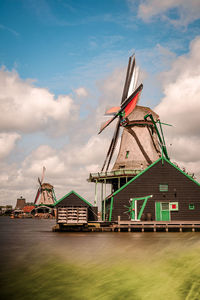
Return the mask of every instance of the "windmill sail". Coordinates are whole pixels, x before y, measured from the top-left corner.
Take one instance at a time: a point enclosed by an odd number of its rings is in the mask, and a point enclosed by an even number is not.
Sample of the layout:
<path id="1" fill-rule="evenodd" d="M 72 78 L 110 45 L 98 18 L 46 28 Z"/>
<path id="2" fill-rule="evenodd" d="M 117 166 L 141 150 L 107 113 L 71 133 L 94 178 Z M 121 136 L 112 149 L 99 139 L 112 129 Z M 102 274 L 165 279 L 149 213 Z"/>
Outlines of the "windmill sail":
<path id="1" fill-rule="evenodd" d="M 142 83 L 135 91 L 135 92 L 132 93 L 130 97 L 123 102 L 120 109 L 119 110 L 115 115 L 115 116 L 105 123 L 103 127 L 100 129 L 99 134 L 109 125 L 118 117 L 121 118 L 123 117 L 123 114 L 124 112 L 127 117 L 130 114 L 135 107 L 137 103 L 140 93 L 143 87 Z"/>
<path id="2" fill-rule="evenodd" d="M 120 108 L 118 105 L 117 107 L 113 107 L 109 109 L 105 112 L 105 115 L 116 115 L 117 113 L 120 109 Z"/>
<path id="3" fill-rule="evenodd" d="M 136 91 L 136 92 L 132 94 L 129 98 L 131 99 L 129 103 L 128 101 L 128 105 L 127 103 L 124 109 L 124 116 L 125 118 L 129 116 L 129 115 L 134 109 L 138 101 L 141 91 L 143 86 L 141 84 L 140 86 Z"/>
<path id="4" fill-rule="evenodd" d="M 133 73 L 130 83 L 130 84 L 127 96 L 129 97 L 137 87 L 138 78 L 139 74 L 139 68 L 137 67 L 135 67 Z"/>
<path id="5" fill-rule="evenodd" d="M 107 171 L 112 159 L 114 151 L 116 147 L 120 132 L 120 127 L 123 126 L 123 132 L 122 134 L 119 152 L 115 163 L 112 170 L 117 170 L 121 168 L 142 169 L 146 167 L 161 156 L 161 152 L 159 148 L 158 136 L 152 121 L 148 121 L 143 118 L 150 110 L 156 120 L 160 117 L 148 108 L 137 105 L 143 87 L 142 83 L 137 87 L 139 70 L 136 66 L 135 57 L 133 56 L 129 58 L 129 59 L 124 87 L 121 100 L 120 109 L 117 110 L 117 107 L 112 108 L 105 113 L 114 116 L 104 123 L 99 132 L 100 133 L 116 119 L 118 119 L 110 145 L 102 169 Z"/>
<path id="6" fill-rule="evenodd" d="M 41 190 L 42 189 L 38 188 L 34 202 L 34 204 L 36 204 L 40 195 L 41 191 Z"/>
<path id="7" fill-rule="evenodd" d="M 139 85 L 141 86 L 133 92 L 129 97 L 128 95 L 129 91 L 131 91 L 130 87 L 130 83 L 134 88 L 134 83 L 131 82 L 136 82 L 135 79 L 132 79 L 135 67 L 135 58 L 136 57 L 132 56 L 129 58 L 125 82 L 122 95 L 121 104 L 121 108 L 116 113 L 113 118 L 106 122 L 103 127 L 100 128 L 99 134 L 110 124 L 118 117 L 119 119 L 116 125 L 116 126 L 112 140 L 107 153 L 106 158 L 103 165 L 102 170 L 103 171 L 106 165 L 106 171 L 108 170 L 114 151 L 116 147 L 117 141 L 119 136 L 121 121 L 124 113 L 128 115 L 131 111 L 131 109 L 134 109 L 138 99 L 139 99 L 139 94 L 137 93 L 141 92 L 143 85 Z M 127 111 L 123 112 L 126 108 L 128 106 Z M 136 98 L 134 97 L 138 94 Z M 131 103 L 129 106 L 127 104 Z"/>
<path id="8" fill-rule="evenodd" d="M 52 185 L 48 183 L 43 183 L 46 169 L 47 168 L 43 167 L 41 178 L 42 179 L 38 178 L 39 186 L 38 190 L 37 191 L 35 199 L 34 204 L 41 205 L 39 204 L 49 205 L 54 204 L 55 200 L 56 200 L 55 198 L 54 189 Z"/>
<path id="9" fill-rule="evenodd" d="M 101 128 L 100 133 L 115 120 L 117 121 L 115 127 L 112 139 L 105 158 L 101 172 L 95 173 L 90 173 L 88 181 L 95 182 L 95 201 L 96 203 L 98 198 L 101 199 L 102 209 L 102 219 L 105 221 L 112 221 L 112 215 L 113 200 L 111 196 L 125 184 L 154 162 L 159 159 L 164 151 L 166 155 L 166 147 L 164 138 L 162 132 L 162 127 L 160 130 L 160 142 L 162 149 L 162 153 L 159 146 L 159 141 L 156 123 L 160 124 L 158 115 L 149 108 L 138 105 L 138 101 L 143 87 L 141 83 L 138 87 L 138 69 L 137 69 L 134 57 L 130 57 L 128 64 L 125 82 L 119 109 L 117 107 L 107 110 L 107 115 L 113 115 Z M 120 133 L 120 128 L 123 128 L 122 134 L 120 140 L 119 150 L 112 168 L 111 170 L 109 169 Z M 106 197 L 106 186 L 107 184 L 111 185 L 112 194 L 108 197 Z M 97 184 L 102 183 L 101 195 L 99 198 L 97 194 Z"/>

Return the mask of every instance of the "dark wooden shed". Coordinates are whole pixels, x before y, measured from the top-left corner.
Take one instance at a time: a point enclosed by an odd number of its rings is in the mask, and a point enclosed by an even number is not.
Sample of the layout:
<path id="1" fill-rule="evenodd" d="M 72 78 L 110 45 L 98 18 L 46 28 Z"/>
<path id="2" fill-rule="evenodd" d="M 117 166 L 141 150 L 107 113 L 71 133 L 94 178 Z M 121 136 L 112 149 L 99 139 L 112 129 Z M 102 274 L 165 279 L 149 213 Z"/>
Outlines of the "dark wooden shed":
<path id="1" fill-rule="evenodd" d="M 85 224 L 88 222 L 93 221 L 97 221 L 98 219 L 98 208 L 94 206 L 82 197 L 79 194 L 72 190 L 72 191 L 67 194 L 55 203 L 55 206 L 57 210 L 57 223 L 60 224 Z"/>
<path id="2" fill-rule="evenodd" d="M 106 219 L 110 221 L 116 221 L 120 215 L 121 220 L 130 220 L 130 218 L 132 208 L 137 210 L 137 214 L 143 208 L 142 220 L 171 221 L 185 221 L 200 220 L 200 184 L 190 176 L 170 161 L 164 158 L 160 158 L 155 162 L 107 198 L 106 203 Z M 135 199 L 136 207 L 130 205 Z M 146 197 L 151 195 L 153 196 L 147 199 Z"/>

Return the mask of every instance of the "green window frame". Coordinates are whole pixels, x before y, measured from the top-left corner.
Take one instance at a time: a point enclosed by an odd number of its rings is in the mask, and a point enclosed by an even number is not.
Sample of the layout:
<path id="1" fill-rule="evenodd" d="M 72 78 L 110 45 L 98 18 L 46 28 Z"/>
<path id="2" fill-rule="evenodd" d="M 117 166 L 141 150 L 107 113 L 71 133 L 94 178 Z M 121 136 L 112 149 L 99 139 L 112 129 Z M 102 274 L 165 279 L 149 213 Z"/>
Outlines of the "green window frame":
<path id="1" fill-rule="evenodd" d="M 195 205 L 192 203 L 190 203 L 189 206 L 189 210 L 194 210 L 195 209 Z"/>
<path id="2" fill-rule="evenodd" d="M 129 155 L 129 151 L 126 151 L 126 155 L 125 158 L 127 159 Z"/>
<path id="3" fill-rule="evenodd" d="M 178 211 L 179 209 L 179 203 L 177 202 L 170 202 L 169 206 L 170 204 L 170 211 Z M 175 206 L 175 207 L 174 208 L 174 206 Z"/>
<path id="4" fill-rule="evenodd" d="M 159 191 L 162 192 L 168 192 L 168 184 L 159 184 Z"/>

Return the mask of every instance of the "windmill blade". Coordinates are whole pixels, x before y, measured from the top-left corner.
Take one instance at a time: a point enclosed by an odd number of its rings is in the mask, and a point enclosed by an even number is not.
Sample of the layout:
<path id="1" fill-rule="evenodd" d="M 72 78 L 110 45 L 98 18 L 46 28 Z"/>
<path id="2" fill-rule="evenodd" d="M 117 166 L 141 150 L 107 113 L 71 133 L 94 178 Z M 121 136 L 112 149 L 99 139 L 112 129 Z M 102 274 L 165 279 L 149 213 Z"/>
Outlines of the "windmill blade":
<path id="1" fill-rule="evenodd" d="M 41 183 L 43 183 L 44 178 L 46 169 L 44 165 L 43 167 L 41 179 Z"/>
<path id="2" fill-rule="evenodd" d="M 117 144 L 118 136 L 119 138 L 120 126 L 123 119 L 121 118 L 125 117 L 125 118 L 132 112 L 136 105 L 139 98 L 140 93 L 143 87 L 142 83 L 134 92 L 132 92 L 135 88 L 137 84 L 138 74 L 137 70 L 135 68 L 135 57 L 134 55 L 130 57 L 129 58 L 128 65 L 127 69 L 125 82 L 122 95 L 121 104 L 121 108 L 117 107 L 112 108 L 106 111 L 106 115 L 112 115 L 114 114 L 113 118 L 104 123 L 100 130 L 98 134 L 99 134 L 108 126 L 118 117 L 118 120 L 113 137 L 111 142 L 103 165 L 102 170 L 103 171 L 106 165 L 106 172 L 108 169 L 115 149 Z"/>
<path id="3" fill-rule="evenodd" d="M 131 79 L 132 81 L 133 74 L 135 67 L 135 57 L 133 57 L 131 68 L 129 74 L 127 85 L 127 87 L 125 95 L 125 99 L 128 98 L 128 93 L 130 89 Z M 131 91 L 130 92 L 131 94 Z"/>
<path id="4" fill-rule="evenodd" d="M 125 110 L 129 103 L 130 103 L 134 100 L 135 100 L 137 104 L 138 97 L 143 88 L 143 84 L 140 84 L 140 85 L 126 100 L 122 103 L 120 111 L 119 110 L 118 115 L 124 110 Z"/>
<path id="5" fill-rule="evenodd" d="M 38 181 L 41 188 L 42 184 L 42 183 L 39 177 L 38 176 Z"/>
<path id="6" fill-rule="evenodd" d="M 120 107 L 118 106 L 116 107 L 112 107 L 108 109 L 105 113 L 105 115 L 116 115 L 116 114 L 120 109 Z"/>
<path id="7" fill-rule="evenodd" d="M 138 80 L 139 70 L 139 68 L 135 66 L 133 72 L 130 83 L 128 92 L 127 97 L 129 97 L 133 92 L 136 88 Z"/>
<path id="8" fill-rule="evenodd" d="M 139 99 L 140 94 L 142 89 L 141 89 L 135 94 L 131 96 L 132 100 L 128 103 L 124 109 L 124 118 L 127 118 L 134 109 L 135 108 L 137 103 Z"/>
<path id="9" fill-rule="evenodd" d="M 133 102 L 129 107 L 128 104 L 133 101 L 134 102 L 135 100 L 135 105 L 136 105 L 138 98 L 138 96 L 136 99 L 137 94 L 140 93 L 143 87 L 143 86 L 141 83 L 140 86 L 133 92 L 131 96 L 122 103 L 121 108 L 113 118 L 112 118 L 104 124 L 104 125 L 100 130 L 98 134 L 99 134 L 109 125 L 119 116 L 120 116 L 120 115 L 126 108 L 128 106 L 127 110 L 129 114 L 133 110 L 135 106 L 133 108 Z M 132 109 L 130 112 L 131 107 Z"/>
<path id="10" fill-rule="evenodd" d="M 139 75 L 140 71 L 139 67 L 136 66 L 135 69 L 134 83 L 134 89 L 136 89 L 138 84 Z"/>
<path id="11" fill-rule="evenodd" d="M 102 167 L 101 173 L 102 172 L 103 172 L 104 169 L 108 159 L 109 159 L 108 166 L 107 164 L 106 170 L 107 172 L 110 162 L 110 156 L 114 155 L 113 154 L 116 142 L 116 135 L 117 129 L 119 126 L 118 122 L 115 129 L 114 134 L 112 139 L 107 153 L 106 158 Z"/>
<path id="12" fill-rule="evenodd" d="M 99 134 L 111 123 L 118 117 L 118 112 L 116 115 L 105 123 L 103 125 L 98 133 Z"/>
<path id="13" fill-rule="evenodd" d="M 127 87 L 129 76 L 130 69 L 132 57 L 129 57 L 128 65 L 127 68 L 126 77 L 124 85 L 124 87 L 122 95 L 121 104 L 125 99 L 126 97 Z"/>
<path id="14" fill-rule="evenodd" d="M 109 158 L 107 165 L 106 170 L 107 171 L 109 167 L 113 154 L 116 147 L 117 141 L 119 136 L 120 126 L 120 121 L 121 123 L 120 117 L 116 126 L 114 137 L 113 142 L 110 153 Z"/>
<path id="15" fill-rule="evenodd" d="M 41 192 L 41 189 L 39 187 L 38 190 L 36 194 L 35 201 L 34 199 L 34 203 L 35 205 L 37 201 Z"/>
<path id="16" fill-rule="evenodd" d="M 106 122 L 102 123 L 101 127 L 100 128 L 99 134 L 112 122 L 109 122 L 113 120 L 111 119 L 107 120 Z"/>
<path id="17" fill-rule="evenodd" d="M 104 163 L 102 167 L 101 171 L 102 173 L 107 162 L 107 160 L 110 154 L 110 150 L 111 151 L 114 140 L 114 135 L 113 137 L 110 144 L 106 157 L 104 161 Z"/>
<path id="18" fill-rule="evenodd" d="M 143 89 L 143 84 L 140 84 L 140 86 L 126 99 L 124 101 L 121 105 L 121 108 L 119 112 L 125 108 L 127 104 L 131 101 L 134 96 Z"/>

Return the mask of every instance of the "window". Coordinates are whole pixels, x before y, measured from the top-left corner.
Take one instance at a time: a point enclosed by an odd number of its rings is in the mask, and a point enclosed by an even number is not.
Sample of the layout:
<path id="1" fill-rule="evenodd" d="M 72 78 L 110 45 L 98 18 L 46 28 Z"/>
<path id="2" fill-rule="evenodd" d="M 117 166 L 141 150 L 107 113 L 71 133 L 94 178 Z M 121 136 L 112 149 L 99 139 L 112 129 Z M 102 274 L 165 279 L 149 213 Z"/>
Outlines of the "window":
<path id="1" fill-rule="evenodd" d="M 169 203 L 165 202 L 161 203 L 162 212 L 164 210 L 169 210 Z"/>
<path id="2" fill-rule="evenodd" d="M 129 155 L 129 151 L 126 151 L 126 155 L 125 158 L 127 159 Z"/>
<path id="3" fill-rule="evenodd" d="M 193 204 L 189 204 L 189 210 L 194 210 L 195 209 L 195 205 Z"/>
<path id="4" fill-rule="evenodd" d="M 178 211 L 178 202 L 170 202 L 170 211 Z"/>
<path id="5" fill-rule="evenodd" d="M 168 190 L 168 185 L 166 184 L 160 184 L 159 187 L 159 191 L 162 192 L 167 192 Z"/>

